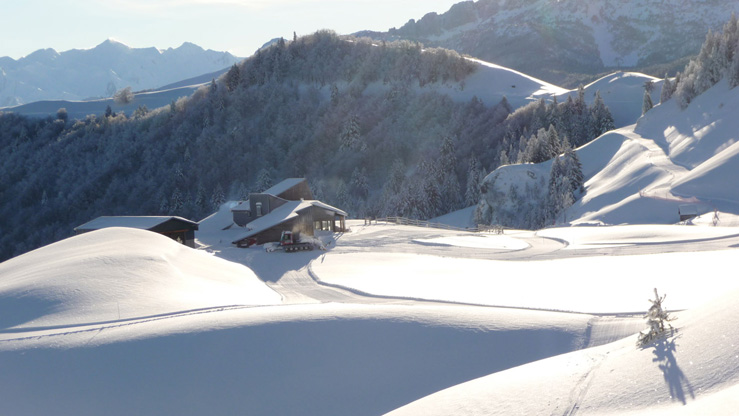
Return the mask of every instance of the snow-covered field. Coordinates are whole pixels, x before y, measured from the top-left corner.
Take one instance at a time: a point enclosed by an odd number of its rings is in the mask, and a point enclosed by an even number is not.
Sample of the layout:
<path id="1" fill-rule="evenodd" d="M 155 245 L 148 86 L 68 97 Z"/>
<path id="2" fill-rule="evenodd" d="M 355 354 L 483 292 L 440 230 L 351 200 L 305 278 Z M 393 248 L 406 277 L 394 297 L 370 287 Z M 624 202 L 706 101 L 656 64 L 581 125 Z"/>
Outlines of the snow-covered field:
<path id="1" fill-rule="evenodd" d="M 737 188 L 733 178 L 737 149 L 733 113 L 739 104 L 739 95 L 720 83 L 682 111 L 670 103 L 655 107 L 636 124 L 607 133 L 578 150 L 586 180 L 586 193 L 566 212 L 571 226 L 532 231 L 507 230 L 503 235 L 352 221 L 350 233 L 321 236 L 329 249 L 295 253 L 267 252 L 262 246 L 239 250 L 230 243 L 242 230 L 231 226 L 230 203 L 200 223 L 197 251 L 150 232 L 116 228 L 79 235 L 0 263 L 0 415 L 40 415 L 373 415 L 691 414 L 735 414 L 739 404 L 739 282 L 732 271 L 739 242 Z M 677 319 L 668 335 L 642 347 L 635 344 L 655 288 L 667 296 L 665 305 Z M 508 168 L 510 181 L 548 173 L 545 164 Z M 524 101 L 543 85 L 510 72 Z M 683 204 L 695 205 L 702 215 L 687 225 L 678 225 L 677 211 Z M 472 208 L 433 220 L 468 228 Z M 488 66 L 479 75 L 480 82 L 501 69 Z M 622 75 L 611 79 L 638 85 L 643 80 Z"/>
<path id="2" fill-rule="evenodd" d="M 717 227 L 643 226 L 555 228 L 537 233 L 508 231 L 503 236 L 384 224 L 350 223 L 352 231 L 330 238 L 329 250 L 303 253 L 268 253 L 262 248 L 231 248 L 227 232 L 217 232 L 229 213 L 226 208 L 202 224 L 199 250 L 192 250 L 150 232 L 113 228 L 73 237 L 0 264 L 0 401 L 4 414 L 110 415 L 213 414 L 287 415 L 476 414 L 619 414 L 627 411 L 642 414 L 725 414 L 737 404 L 739 337 L 735 300 L 739 285 L 722 265 L 731 261 L 739 238 L 733 229 Z M 634 334 L 645 327 L 640 313 L 648 308 L 654 286 L 667 295 L 666 304 L 679 319 L 673 322 L 677 332 L 644 348 L 636 347 Z"/>

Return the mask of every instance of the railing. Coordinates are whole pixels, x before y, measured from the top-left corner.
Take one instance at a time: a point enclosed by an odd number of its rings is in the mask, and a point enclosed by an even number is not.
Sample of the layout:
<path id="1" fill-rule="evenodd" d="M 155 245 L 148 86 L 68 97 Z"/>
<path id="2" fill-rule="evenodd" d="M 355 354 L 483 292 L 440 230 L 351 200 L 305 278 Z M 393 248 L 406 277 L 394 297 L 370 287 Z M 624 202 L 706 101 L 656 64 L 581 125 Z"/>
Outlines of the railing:
<path id="1" fill-rule="evenodd" d="M 446 224 L 408 218 L 391 216 L 391 217 L 378 218 L 374 219 L 368 219 L 364 222 L 371 224 L 372 221 L 389 223 L 401 225 L 406 225 L 422 227 L 457 231 L 478 232 L 486 232 L 494 234 L 503 234 L 504 230 L 503 226 L 497 225 L 485 225 L 479 224 L 473 228 L 467 228 L 457 227 Z"/>

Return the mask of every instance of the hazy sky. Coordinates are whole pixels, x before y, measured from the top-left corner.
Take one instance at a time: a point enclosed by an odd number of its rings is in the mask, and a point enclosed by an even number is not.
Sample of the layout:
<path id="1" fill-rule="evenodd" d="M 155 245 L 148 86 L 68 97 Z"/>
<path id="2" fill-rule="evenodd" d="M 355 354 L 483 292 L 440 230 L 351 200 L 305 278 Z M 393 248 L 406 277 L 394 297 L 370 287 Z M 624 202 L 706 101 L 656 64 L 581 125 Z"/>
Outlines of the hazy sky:
<path id="1" fill-rule="evenodd" d="M 225 50 L 245 58 L 270 39 L 282 36 L 290 40 L 295 31 L 299 36 L 312 33 L 320 29 L 333 29 L 341 35 L 367 29 L 384 31 L 392 27 L 399 27 L 412 18 L 417 20 L 429 12 L 443 13 L 460 0 L 54 0 L 3 0 L 0 16 L 0 55 L 17 59 L 41 48 L 52 48 L 60 52 L 72 49 L 89 49 L 111 37 L 132 47 L 156 47 L 162 49 L 179 46 L 187 40 L 208 49 Z"/>

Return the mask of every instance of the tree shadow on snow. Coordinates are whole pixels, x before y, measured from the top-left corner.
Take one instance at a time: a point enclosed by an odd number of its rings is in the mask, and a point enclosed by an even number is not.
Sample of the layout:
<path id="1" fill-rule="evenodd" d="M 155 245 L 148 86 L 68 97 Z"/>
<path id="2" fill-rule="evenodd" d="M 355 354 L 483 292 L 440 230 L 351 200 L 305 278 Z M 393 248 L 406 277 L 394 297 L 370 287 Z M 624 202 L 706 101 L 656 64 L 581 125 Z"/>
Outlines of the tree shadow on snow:
<path id="1" fill-rule="evenodd" d="M 695 399 L 694 391 L 688 379 L 678 365 L 675 355 L 677 346 L 676 341 L 680 335 L 671 339 L 663 338 L 654 343 L 654 349 L 653 353 L 655 356 L 652 361 L 658 363 L 658 367 L 662 372 L 669 389 L 671 397 L 673 401 L 679 400 L 684 405 L 687 403 L 686 390 L 691 399 Z"/>

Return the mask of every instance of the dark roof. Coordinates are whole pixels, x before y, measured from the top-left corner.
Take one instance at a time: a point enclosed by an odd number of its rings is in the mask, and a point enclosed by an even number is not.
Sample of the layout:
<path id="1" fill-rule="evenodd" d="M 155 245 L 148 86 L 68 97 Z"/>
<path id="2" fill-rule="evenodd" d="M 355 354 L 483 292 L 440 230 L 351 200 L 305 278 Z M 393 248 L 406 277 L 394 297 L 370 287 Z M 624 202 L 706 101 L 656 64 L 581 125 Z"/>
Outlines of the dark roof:
<path id="1" fill-rule="evenodd" d="M 133 228 L 146 230 L 150 230 L 169 221 L 175 221 L 182 222 L 190 226 L 197 231 L 198 223 L 181 217 L 173 216 L 102 216 L 75 228 L 74 231 L 91 231 L 106 228 L 116 227 Z"/>

